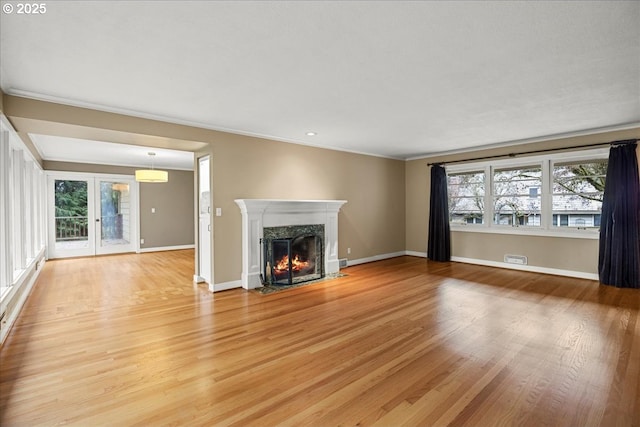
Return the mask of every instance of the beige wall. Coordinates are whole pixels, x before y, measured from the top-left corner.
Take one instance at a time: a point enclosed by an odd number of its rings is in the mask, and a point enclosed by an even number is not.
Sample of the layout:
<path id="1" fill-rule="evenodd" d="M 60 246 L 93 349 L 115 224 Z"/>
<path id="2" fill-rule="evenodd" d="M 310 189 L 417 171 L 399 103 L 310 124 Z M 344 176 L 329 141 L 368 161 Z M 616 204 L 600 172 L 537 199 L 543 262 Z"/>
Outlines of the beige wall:
<path id="1" fill-rule="evenodd" d="M 169 181 L 163 184 L 153 183 L 140 183 L 140 221 L 141 227 L 140 238 L 145 240 L 145 244 L 141 244 L 141 248 L 156 248 L 187 245 L 194 245 L 195 225 L 193 221 L 194 213 L 194 188 L 193 171 L 180 171 L 170 170 L 169 175 Z M 152 214 L 152 208 L 156 210 Z"/>
<path id="2" fill-rule="evenodd" d="M 466 232 L 452 232 L 452 255 L 484 261 L 502 262 L 505 254 L 527 255 L 529 265 L 539 267 L 596 274 L 598 258 L 598 240 L 552 237 L 545 237 Z M 407 250 L 425 253 L 428 239 L 429 193 L 430 179 L 428 163 L 439 162 L 544 149 L 566 147 L 583 144 L 593 144 L 628 139 L 640 138 L 640 128 L 630 130 L 595 134 L 512 147 L 480 151 L 408 161 L 406 167 L 407 194 L 406 229 Z"/>
<path id="3" fill-rule="evenodd" d="M 222 217 L 213 217 L 214 239 L 214 283 L 240 280 L 241 268 L 241 214 L 233 199 L 242 198 L 322 199 L 344 199 L 348 201 L 339 214 L 339 258 L 358 259 L 403 251 L 405 247 L 405 162 L 401 161 L 334 151 L 185 126 L 14 97 L 5 97 L 5 113 L 20 132 L 33 132 L 61 136 L 96 139 L 98 135 L 104 140 L 186 150 L 212 154 L 213 207 L 222 208 Z M 347 256 L 347 247 L 353 251 Z"/>
<path id="4" fill-rule="evenodd" d="M 222 208 L 222 217 L 213 217 L 214 239 L 214 283 L 239 280 L 241 269 L 241 215 L 233 199 L 244 198 L 321 199 L 344 199 L 348 201 L 339 214 L 339 258 L 360 259 L 407 250 L 425 254 L 428 236 L 429 170 L 427 163 L 517 152 L 605 142 L 640 137 L 640 129 L 594 134 L 530 144 L 407 161 L 407 162 L 328 150 L 227 133 L 20 98 L 4 96 L 4 111 L 19 132 L 36 132 L 68 137 L 101 138 L 109 141 L 187 150 L 212 155 L 212 181 L 213 207 Z M 500 262 L 506 252 L 529 256 L 529 265 L 594 274 L 597 262 L 597 240 L 455 232 L 452 236 L 453 256 Z M 193 210 L 190 223 L 196 223 Z"/>
<path id="5" fill-rule="evenodd" d="M 241 221 L 240 210 L 233 200 L 240 198 L 307 199 L 343 199 L 348 201 L 339 212 L 339 258 L 360 259 L 377 255 L 404 251 L 404 215 L 405 209 L 404 186 L 404 162 L 400 161 L 335 151 L 234 135 L 230 135 L 222 142 L 213 142 L 211 149 L 213 164 L 213 206 L 222 209 L 223 216 L 214 218 L 215 247 L 214 268 L 217 283 L 239 279 L 241 271 L 240 259 L 241 247 Z M 347 254 L 347 248 L 351 248 L 351 254 Z"/>
<path id="6" fill-rule="evenodd" d="M 140 183 L 140 238 L 145 239 L 145 243 L 140 245 L 142 249 L 189 245 L 194 245 L 194 188 L 193 171 L 187 171 L 169 170 L 169 182 L 160 184 Z M 133 175 L 136 168 L 103 165 L 50 161 L 44 161 L 44 170 Z M 150 212 L 153 207 L 157 210 L 154 214 Z"/>

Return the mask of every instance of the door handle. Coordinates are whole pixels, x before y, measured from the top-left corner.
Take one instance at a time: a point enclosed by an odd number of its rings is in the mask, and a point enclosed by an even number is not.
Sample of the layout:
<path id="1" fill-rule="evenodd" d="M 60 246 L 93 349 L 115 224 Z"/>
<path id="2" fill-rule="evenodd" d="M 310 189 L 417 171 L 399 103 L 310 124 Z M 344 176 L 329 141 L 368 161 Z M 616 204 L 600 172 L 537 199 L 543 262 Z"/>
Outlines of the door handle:
<path id="1" fill-rule="evenodd" d="M 100 222 L 100 219 L 98 218 L 94 221 L 99 222 Z"/>

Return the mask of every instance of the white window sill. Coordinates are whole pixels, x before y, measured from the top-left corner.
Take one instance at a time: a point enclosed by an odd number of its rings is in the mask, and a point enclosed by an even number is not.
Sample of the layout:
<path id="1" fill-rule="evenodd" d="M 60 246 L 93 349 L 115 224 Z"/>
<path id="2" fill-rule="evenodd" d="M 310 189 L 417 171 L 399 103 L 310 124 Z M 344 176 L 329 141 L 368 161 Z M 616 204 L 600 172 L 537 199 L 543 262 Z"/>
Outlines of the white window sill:
<path id="1" fill-rule="evenodd" d="M 464 226 L 460 225 L 450 225 L 451 232 L 466 232 L 479 233 L 500 234 L 521 235 L 545 237 L 570 238 L 581 239 L 590 239 L 595 240 L 599 239 L 599 230 L 593 230 L 562 229 L 554 230 L 523 226 L 516 227 L 508 226 L 495 226 L 473 225 Z"/>

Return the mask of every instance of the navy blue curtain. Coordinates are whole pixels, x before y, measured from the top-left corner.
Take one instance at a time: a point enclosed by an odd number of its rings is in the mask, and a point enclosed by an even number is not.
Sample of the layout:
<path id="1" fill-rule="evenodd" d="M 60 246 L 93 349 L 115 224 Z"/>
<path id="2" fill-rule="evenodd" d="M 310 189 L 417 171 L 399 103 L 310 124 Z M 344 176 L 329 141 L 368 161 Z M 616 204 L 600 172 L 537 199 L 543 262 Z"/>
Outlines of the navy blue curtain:
<path id="1" fill-rule="evenodd" d="M 440 165 L 433 165 L 431 169 L 430 203 L 428 247 L 427 255 L 430 260 L 439 261 L 450 261 L 451 256 L 450 245 L 450 232 L 448 204 L 447 178 L 445 169 Z"/>
<path id="2" fill-rule="evenodd" d="M 610 151 L 603 201 L 599 246 L 599 263 L 598 267 L 600 283 L 623 288 L 640 288 L 640 182 L 636 152 L 637 141 L 630 141 L 619 141 L 613 144 Z"/>

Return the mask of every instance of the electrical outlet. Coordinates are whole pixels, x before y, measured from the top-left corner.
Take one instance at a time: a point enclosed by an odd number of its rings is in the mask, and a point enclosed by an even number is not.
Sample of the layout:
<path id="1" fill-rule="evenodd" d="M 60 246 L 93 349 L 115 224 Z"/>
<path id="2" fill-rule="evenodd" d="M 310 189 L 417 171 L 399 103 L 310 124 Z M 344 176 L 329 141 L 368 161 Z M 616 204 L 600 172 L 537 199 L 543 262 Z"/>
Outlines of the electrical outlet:
<path id="1" fill-rule="evenodd" d="M 351 254 L 351 248 L 347 248 L 347 254 Z"/>
<path id="2" fill-rule="evenodd" d="M 143 244 L 145 243 L 145 239 L 143 238 L 140 239 L 140 244 L 144 245 Z"/>

